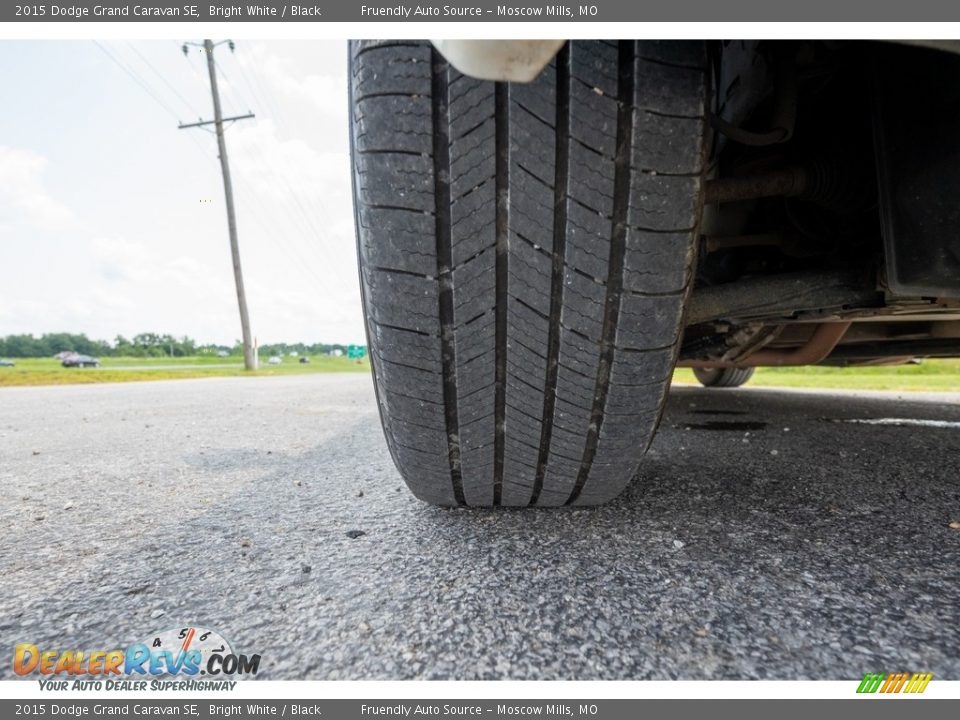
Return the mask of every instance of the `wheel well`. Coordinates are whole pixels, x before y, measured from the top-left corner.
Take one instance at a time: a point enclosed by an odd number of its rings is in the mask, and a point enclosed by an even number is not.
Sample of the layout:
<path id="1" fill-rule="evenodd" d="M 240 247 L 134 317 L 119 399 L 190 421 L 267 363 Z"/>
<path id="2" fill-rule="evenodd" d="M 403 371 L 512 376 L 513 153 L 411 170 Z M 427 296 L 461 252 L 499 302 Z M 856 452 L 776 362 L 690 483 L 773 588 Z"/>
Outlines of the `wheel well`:
<path id="1" fill-rule="evenodd" d="M 952 120 L 960 111 L 960 56 L 935 49 L 888 43 L 812 41 L 733 41 L 714 44 L 712 140 L 697 265 L 681 359 L 689 364 L 711 360 L 747 365 L 793 353 L 796 359 L 808 361 L 815 356 L 797 354 L 823 324 L 853 323 L 819 362 L 837 364 L 919 356 L 960 355 L 956 324 L 960 319 L 960 207 L 952 201 L 960 184 L 960 165 L 944 159 L 960 156 L 960 136 L 953 131 Z"/>

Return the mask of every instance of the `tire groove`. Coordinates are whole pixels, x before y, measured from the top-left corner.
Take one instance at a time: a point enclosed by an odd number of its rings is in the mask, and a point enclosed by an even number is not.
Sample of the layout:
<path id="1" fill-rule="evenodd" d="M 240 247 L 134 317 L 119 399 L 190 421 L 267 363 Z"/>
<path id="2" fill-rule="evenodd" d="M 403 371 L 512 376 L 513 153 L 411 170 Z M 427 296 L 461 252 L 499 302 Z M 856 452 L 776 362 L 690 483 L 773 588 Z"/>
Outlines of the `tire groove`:
<path id="1" fill-rule="evenodd" d="M 437 274 L 439 285 L 439 314 L 445 419 L 451 480 L 456 501 L 460 506 L 465 504 L 461 470 L 461 450 L 459 440 L 459 426 L 456 369 L 456 349 L 454 339 L 454 320 L 451 228 L 448 87 L 448 65 L 435 49 L 431 49 L 431 99 L 434 134 L 433 150 L 434 172 L 435 230 L 437 249 Z"/>
<path id="2" fill-rule="evenodd" d="M 413 92 L 385 91 L 376 91 L 361 95 L 353 100 L 355 106 L 356 105 L 366 100 L 374 98 L 391 97 L 411 98 L 416 97 L 421 97 L 417 93 Z"/>
<path id="3" fill-rule="evenodd" d="M 366 209 L 379 210 L 390 210 L 406 212 L 422 215 L 432 215 L 435 213 L 426 212 L 422 209 L 403 206 L 379 203 L 368 203 L 363 204 Z"/>
<path id="4" fill-rule="evenodd" d="M 425 337 L 439 337 L 433 333 L 416 329 L 403 327 L 398 325 L 380 322 L 370 315 L 367 319 L 373 324 L 380 328 L 406 332 Z"/>
<path id="5" fill-rule="evenodd" d="M 368 269 L 372 271 L 387 274 L 392 274 L 419 278 L 433 281 L 434 277 L 425 273 L 399 268 L 393 268 L 377 265 L 368 265 Z"/>
<path id="6" fill-rule="evenodd" d="M 384 148 L 375 148 L 354 151 L 356 155 L 395 155 L 406 156 L 423 157 L 424 153 L 414 150 L 403 150 Z"/>
<path id="7" fill-rule="evenodd" d="M 510 162 L 509 143 L 509 85 L 505 83 L 495 83 L 495 151 L 496 173 L 495 187 L 496 205 L 496 250 L 495 273 L 496 279 L 495 382 L 494 497 L 494 506 L 501 505 L 504 468 L 507 362 L 506 364 L 507 340 L 509 222 L 509 166 Z"/>
<path id="8" fill-rule="evenodd" d="M 355 52 L 355 58 L 359 58 L 366 53 L 383 49 L 388 48 L 409 47 L 407 48 L 421 49 L 423 46 L 419 43 L 396 41 L 384 41 L 374 45 L 369 45 L 358 48 Z"/>
<path id="9" fill-rule="evenodd" d="M 591 418 L 580 467 L 575 485 L 565 504 L 570 505 L 576 501 L 587 482 L 598 445 L 602 427 L 611 371 L 613 365 L 625 257 L 627 222 L 630 197 L 630 159 L 632 154 L 634 86 L 634 61 L 636 49 L 632 41 L 620 41 L 618 48 L 618 67 L 617 152 L 615 164 L 613 211 L 610 247 L 609 278 L 607 285 L 601 339 L 601 355 L 598 365 Z"/>
<path id="10" fill-rule="evenodd" d="M 556 60 L 556 117 L 553 246 L 553 256 L 546 370 L 540 444 L 536 472 L 529 505 L 536 505 L 542 491 L 551 445 L 557 390 L 561 330 L 560 321 L 563 298 L 566 239 L 567 191 L 569 156 L 570 100 L 569 93 L 570 71 L 569 43 L 561 49 Z"/>

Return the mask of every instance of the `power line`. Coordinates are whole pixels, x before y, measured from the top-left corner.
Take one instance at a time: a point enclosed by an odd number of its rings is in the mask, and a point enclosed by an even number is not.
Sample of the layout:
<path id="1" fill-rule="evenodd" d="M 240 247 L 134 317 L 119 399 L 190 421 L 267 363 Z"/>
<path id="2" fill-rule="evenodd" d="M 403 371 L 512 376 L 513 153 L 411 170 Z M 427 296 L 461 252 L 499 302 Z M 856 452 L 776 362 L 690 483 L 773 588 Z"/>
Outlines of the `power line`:
<path id="1" fill-rule="evenodd" d="M 127 42 L 127 44 L 133 51 L 148 67 L 176 96 L 186 107 L 192 114 L 197 114 L 194 109 L 191 102 L 186 99 L 177 89 L 140 51 L 133 43 Z"/>
<path id="2" fill-rule="evenodd" d="M 148 85 L 132 70 L 127 67 L 120 61 L 103 45 L 99 41 L 93 40 L 92 42 L 115 64 L 145 91 L 152 99 L 173 117 L 179 119 L 177 114 L 174 110 L 152 91 Z"/>
<path id="3" fill-rule="evenodd" d="M 251 74 L 254 79 L 255 83 L 260 90 L 260 94 L 265 101 L 265 104 L 268 108 L 272 117 L 285 135 L 290 135 L 289 129 L 283 116 L 280 112 L 274 97 L 267 84 L 262 81 L 260 74 L 253 65 L 251 67 Z M 237 64 L 243 74 L 243 64 L 238 59 Z"/>
<path id="4" fill-rule="evenodd" d="M 260 210 L 249 214 L 265 233 L 289 260 L 291 265 L 302 274 L 303 279 L 322 287 L 325 283 L 314 271 L 311 265 L 298 253 L 294 252 L 278 239 L 284 236 L 275 234 L 279 224 L 274 213 L 270 211 L 246 180 L 238 176 L 238 185 L 242 191 L 241 196 L 253 203 L 254 210 Z"/>
<path id="5" fill-rule="evenodd" d="M 241 98 L 236 86 L 229 78 L 223 69 L 222 65 L 219 63 L 215 63 L 216 68 L 227 85 L 231 92 L 231 94 L 235 96 L 234 100 L 238 100 L 241 102 L 241 106 L 245 105 L 248 108 L 253 106 L 249 103 L 244 103 L 244 98 Z M 234 105 L 235 109 L 238 106 Z"/>
<path id="6" fill-rule="evenodd" d="M 179 120 L 180 116 L 175 112 L 152 91 L 146 82 L 141 79 L 133 70 L 129 69 L 120 61 L 115 57 L 99 42 L 93 41 L 96 45 L 142 89 L 146 92 L 148 96 L 175 119 Z M 195 135 L 189 135 L 191 140 L 201 151 L 204 156 L 211 160 L 216 161 L 216 157 L 210 154 L 210 150 L 202 145 Z"/>
<path id="7" fill-rule="evenodd" d="M 119 60 L 115 57 L 100 43 L 94 40 L 94 44 L 98 47 L 122 70 L 143 90 L 147 93 L 148 96 L 175 119 L 179 121 L 180 116 L 174 111 L 153 92 L 145 81 L 142 80 L 133 70 L 129 69 Z M 209 149 L 204 147 L 195 136 L 189 135 L 190 138 L 202 152 L 205 156 L 214 161 L 216 157 L 209 154 Z"/>
<path id="8" fill-rule="evenodd" d="M 259 101 L 260 106 L 268 106 L 277 125 L 287 136 L 291 134 L 284 115 L 280 111 L 272 93 L 263 81 L 260 73 L 253 66 L 251 69 L 255 82 L 262 92 L 255 90 L 240 58 L 236 58 L 236 65 L 243 81 L 255 99 Z M 309 219 L 310 214 L 304 206 L 304 202 L 311 206 L 312 214 L 322 218 L 330 216 L 327 209 L 319 198 L 311 195 L 306 198 L 301 202 L 300 194 L 294 191 L 286 179 L 291 173 L 285 159 L 281 156 L 278 160 L 283 166 L 279 171 L 283 183 L 286 187 L 292 199 L 315 233 L 316 229 Z M 223 73 L 223 66 L 218 63 L 218 67 Z M 237 85 L 230 85 L 236 91 Z"/>
<path id="9" fill-rule="evenodd" d="M 267 153 L 255 135 L 249 137 L 245 145 L 247 150 L 259 164 L 275 188 L 286 191 L 275 195 L 274 202 L 283 206 L 282 217 L 284 222 L 291 224 L 295 231 L 289 234 L 272 232 L 271 241 L 289 258 L 294 260 L 306 279 L 308 275 L 320 284 L 324 284 L 314 269 L 314 264 L 311 260 L 319 252 L 322 261 L 333 266 L 322 242 L 323 234 L 313 217 L 328 217 L 327 211 L 313 212 L 308 210 L 301 192 L 291 182 L 292 173 L 282 153 Z M 287 126 L 272 96 L 268 91 L 258 74 L 254 75 L 259 92 L 238 57 L 236 64 L 240 77 L 254 99 L 262 106 L 272 107 L 274 118 L 281 127 Z M 216 62 L 215 67 L 228 85 L 226 97 L 233 95 L 242 100 L 238 85 L 231 82 L 221 62 Z M 265 211 L 261 195 L 251 189 L 249 195 L 261 209 Z M 310 243 L 300 243 L 308 239 Z M 277 225 L 274 219 L 274 232 Z"/>
<path id="10" fill-rule="evenodd" d="M 271 160 L 277 159 L 273 153 L 269 157 L 256 140 L 252 139 L 248 145 L 249 151 L 254 154 L 262 166 L 274 181 L 277 186 L 282 186 L 287 192 L 280 196 L 285 204 L 290 210 L 288 219 L 298 226 L 301 233 L 307 237 L 315 238 L 318 242 L 314 249 L 324 250 L 319 241 L 322 235 L 300 197 L 300 193 L 295 190 L 288 177 L 292 174 L 287 168 L 277 170 Z M 264 104 L 262 97 L 253 88 L 246 73 L 243 69 L 243 64 L 238 60 L 236 64 L 244 81 L 252 94 Z M 218 71 L 227 79 L 222 63 L 216 63 Z M 239 97 L 237 85 L 230 83 L 230 90 Z M 281 155 L 278 160 L 286 166 L 285 160 Z M 325 216 L 325 212 L 313 214 Z"/>
<path id="11" fill-rule="evenodd" d="M 327 256 L 320 242 L 321 234 L 284 172 L 277 169 L 255 138 L 251 138 L 246 148 L 255 158 L 277 188 L 283 187 L 287 192 L 279 194 L 275 199 L 285 207 L 283 216 L 286 221 L 292 224 L 296 232 L 282 239 L 278 236 L 273 236 L 273 242 L 280 243 L 280 247 L 289 258 L 291 252 L 296 254 L 295 264 L 319 282 L 319 277 L 313 269 L 314 263 L 307 259 L 314 254 L 307 250 L 305 256 L 299 248 L 299 243 L 295 242 L 300 236 L 318 240 L 311 246 L 314 251 L 319 250 L 323 256 Z M 229 92 L 222 95 L 228 98 L 231 93 L 238 95 L 236 84 L 230 83 L 221 63 L 215 61 L 216 70 L 229 84 Z M 264 207 L 259 193 L 248 193 L 262 209 Z M 250 87 L 256 99 L 261 97 Z M 243 77 L 242 65 L 238 63 Z M 271 158 L 275 158 L 275 154 L 269 154 Z M 289 240 L 289 251 L 286 244 Z M 238 176 L 238 181 L 243 179 Z"/>
<path id="12" fill-rule="evenodd" d="M 289 219 L 298 225 L 303 236 L 315 240 L 315 244 L 310 247 L 314 250 L 319 251 L 325 260 L 329 263 L 330 259 L 325 250 L 322 242 L 323 234 L 314 223 L 311 216 L 302 203 L 297 193 L 282 170 L 277 171 L 269 161 L 259 144 L 251 143 L 249 149 L 265 169 L 274 183 L 278 187 L 282 186 L 287 192 L 281 195 L 285 203 L 290 210 Z"/>
<path id="13" fill-rule="evenodd" d="M 256 91 L 250 81 L 249 77 L 243 67 L 243 64 L 238 58 L 237 65 L 242 80 L 249 90 L 252 96 L 261 106 L 266 107 L 266 103 L 260 100 Z"/>

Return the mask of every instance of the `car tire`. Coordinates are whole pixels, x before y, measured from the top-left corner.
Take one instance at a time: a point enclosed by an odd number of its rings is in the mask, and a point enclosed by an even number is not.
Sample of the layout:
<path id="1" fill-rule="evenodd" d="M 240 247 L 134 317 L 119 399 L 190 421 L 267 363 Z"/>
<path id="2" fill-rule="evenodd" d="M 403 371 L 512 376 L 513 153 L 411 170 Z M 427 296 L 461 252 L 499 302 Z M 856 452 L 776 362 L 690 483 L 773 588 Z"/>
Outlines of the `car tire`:
<path id="1" fill-rule="evenodd" d="M 708 57 L 703 42 L 570 42 L 532 84 L 482 82 L 456 72 L 428 42 L 360 41 L 350 44 L 351 142 L 359 266 L 371 361 L 381 418 L 390 452 L 404 480 L 419 499 L 444 506 L 596 505 L 617 496 L 633 477 L 657 427 L 675 363 L 692 272 L 701 207 L 707 133 Z"/>
<path id="2" fill-rule="evenodd" d="M 698 381 L 705 387 L 709 387 L 728 388 L 739 387 L 746 383 L 754 374 L 756 368 L 694 368 L 693 372 Z"/>

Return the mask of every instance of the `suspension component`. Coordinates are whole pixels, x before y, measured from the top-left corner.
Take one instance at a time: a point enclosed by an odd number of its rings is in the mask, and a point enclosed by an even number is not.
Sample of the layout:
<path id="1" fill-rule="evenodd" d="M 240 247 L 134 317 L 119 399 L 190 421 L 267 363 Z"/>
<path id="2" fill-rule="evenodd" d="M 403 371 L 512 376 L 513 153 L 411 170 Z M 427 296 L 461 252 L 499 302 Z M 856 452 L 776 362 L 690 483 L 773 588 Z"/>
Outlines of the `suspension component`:
<path id="1" fill-rule="evenodd" d="M 716 368 L 739 368 L 769 366 L 781 367 L 786 366 L 800 366 L 817 364 L 829 356 L 852 324 L 849 320 L 841 322 L 826 322 L 818 324 L 811 337 L 803 346 L 790 349 L 761 349 L 731 361 L 703 359 L 695 359 L 681 360 L 677 365 L 683 367 Z"/>
<path id="2" fill-rule="evenodd" d="M 782 169 L 745 176 L 737 176 L 708 180 L 705 185 L 704 194 L 704 202 L 708 204 L 736 202 L 767 197 L 802 195 L 806 189 L 808 180 L 807 173 L 803 167 L 794 166 Z"/>

